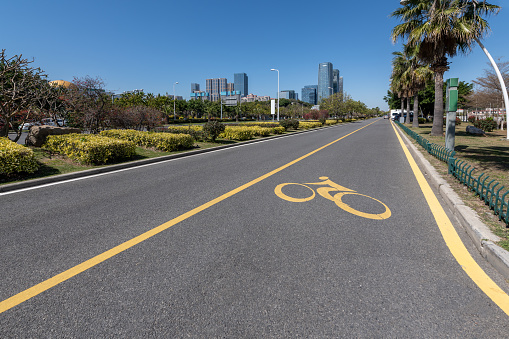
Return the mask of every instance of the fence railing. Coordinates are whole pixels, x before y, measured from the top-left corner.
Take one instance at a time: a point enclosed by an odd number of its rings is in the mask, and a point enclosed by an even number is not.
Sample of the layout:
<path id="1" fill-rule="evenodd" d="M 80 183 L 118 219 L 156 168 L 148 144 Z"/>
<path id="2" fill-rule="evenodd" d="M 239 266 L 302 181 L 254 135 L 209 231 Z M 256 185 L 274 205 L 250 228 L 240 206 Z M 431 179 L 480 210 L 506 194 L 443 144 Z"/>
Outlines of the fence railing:
<path id="1" fill-rule="evenodd" d="M 505 222 L 506 226 L 509 226 L 509 198 L 508 200 L 509 190 L 503 192 L 504 187 L 484 173 L 482 173 L 477 177 L 473 175 L 475 168 L 463 160 L 454 158 L 455 152 L 449 150 L 442 146 L 430 142 L 420 135 L 400 123 L 396 121 L 395 123 L 422 146 L 427 152 L 448 164 L 448 172 L 480 197 L 499 218 L 499 220 Z"/>

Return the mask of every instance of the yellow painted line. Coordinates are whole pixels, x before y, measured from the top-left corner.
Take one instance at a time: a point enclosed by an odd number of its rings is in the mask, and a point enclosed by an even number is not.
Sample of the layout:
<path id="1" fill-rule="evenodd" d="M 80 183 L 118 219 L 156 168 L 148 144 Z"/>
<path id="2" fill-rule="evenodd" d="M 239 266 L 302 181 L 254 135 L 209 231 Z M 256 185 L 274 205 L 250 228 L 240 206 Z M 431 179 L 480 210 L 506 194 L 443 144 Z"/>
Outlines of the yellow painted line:
<path id="1" fill-rule="evenodd" d="M 450 251 L 458 263 L 466 273 L 481 290 L 497 305 L 509 316 L 509 297 L 482 269 L 471 256 L 464 245 L 434 193 L 416 163 L 393 124 L 391 123 L 417 180 L 439 228 L 443 238 Z"/>
<path id="2" fill-rule="evenodd" d="M 85 271 L 122 252 L 146 240 L 191 217 L 228 198 L 295 164 L 308 157 L 361 130 L 369 126 L 378 121 L 377 120 L 321 147 L 268 173 L 214 199 L 179 216 L 138 236 L 73 267 L 36 285 L 0 302 L 0 314 L 51 288 Z"/>

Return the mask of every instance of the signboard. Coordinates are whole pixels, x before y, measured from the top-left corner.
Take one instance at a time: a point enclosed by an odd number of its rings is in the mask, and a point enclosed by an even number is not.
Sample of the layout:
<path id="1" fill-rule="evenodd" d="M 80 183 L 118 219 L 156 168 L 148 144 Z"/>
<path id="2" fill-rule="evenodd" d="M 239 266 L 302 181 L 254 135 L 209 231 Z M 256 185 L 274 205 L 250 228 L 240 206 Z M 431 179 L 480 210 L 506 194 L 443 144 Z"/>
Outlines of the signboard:
<path id="1" fill-rule="evenodd" d="M 271 114 L 274 115 L 275 115 L 275 99 L 271 99 Z"/>

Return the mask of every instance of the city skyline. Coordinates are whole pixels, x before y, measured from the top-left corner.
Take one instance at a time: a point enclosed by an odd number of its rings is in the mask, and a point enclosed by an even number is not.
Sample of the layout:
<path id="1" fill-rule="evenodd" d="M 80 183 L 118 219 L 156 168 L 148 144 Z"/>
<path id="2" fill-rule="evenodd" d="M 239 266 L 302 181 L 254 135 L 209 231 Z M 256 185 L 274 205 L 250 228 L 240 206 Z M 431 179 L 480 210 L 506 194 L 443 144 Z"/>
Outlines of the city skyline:
<path id="1" fill-rule="evenodd" d="M 244 3 L 233 6 L 222 4 L 212 6 L 206 1 L 140 4 L 129 0 L 122 3 L 90 1 L 84 6 L 80 3 L 57 0 L 50 2 L 20 0 L 5 3 L 2 9 L 11 14 L 2 19 L 5 27 L 16 27 L 16 34 L 4 34 L 0 47 L 10 56 L 21 54 L 28 59 L 35 59 L 33 66 L 42 68 L 48 75 L 48 79 L 72 81 L 73 77 L 100 77 L 105 82 L 107 90 L 117 93 L 143 87 L 146 93 L 173 94 L 173 83 L 180 82 L 175 87 L 176 94 L 189 100 L 190 85 L 205 78 L 220 78 L 240 71 L 249 75 L 249 92 L 261 96 L 277 97 L 277 74 L 269 70 L 273 68 L 280 70 L 280 89 L 292 89 L 296 91 L 317 82 L 316 65 L 325 60 L 335 64 L 347 82 L 345 93 L 371 107 L 389 108 L 383 99 L 389 89 L 392 53 L 402 51 L 402 41 L 393 44 L 390 38 L 391 30 L 400 22 L 389 15 L 400 6 L 399 1 L 382 1 L 367 0 L 363 3 L 370 9 L 360 12 L 356 3 L 331 3 L 328 11 L 340 14 L 341 21 L 324 21 L 322 9 L 299 6 L 285 1 L 275 3 L 262 0 L 254 6 Z M 503 0 L 491 0 L 493 4 L 503 6 L 499 14 L 487 18 L 492 32 L 481 40 L 495 60 L 509 61 L 509 47 L 506 42 L 509 29 L 509 10 Z M 479 46 L 474 45 L 471 53 L 450 58 L 450 70 L 443 75 L 445 79 L 454 77 L 469 83 L 484 74 L 488 60 Z M 218 44 L 217 39 L 193 39 L 189 32 L 190 21 L 199 36 L 209 32 L 228 32 L 228 40 L 236 43 Z M 280 31 L 301 32 L 286 45 L 277 38 Z M 302 30 L 302 24 L 314 21 L 323 23 L 318 36 L 313 30 Z M 243 17 L 243 30 L 231 30 L 232 18 Z M 260 26 L 259 18 L 274 24 Z M 60 21 L 66 29 L 56 29 Z M 173 14 L 170 21 L 167 13 Z"/>

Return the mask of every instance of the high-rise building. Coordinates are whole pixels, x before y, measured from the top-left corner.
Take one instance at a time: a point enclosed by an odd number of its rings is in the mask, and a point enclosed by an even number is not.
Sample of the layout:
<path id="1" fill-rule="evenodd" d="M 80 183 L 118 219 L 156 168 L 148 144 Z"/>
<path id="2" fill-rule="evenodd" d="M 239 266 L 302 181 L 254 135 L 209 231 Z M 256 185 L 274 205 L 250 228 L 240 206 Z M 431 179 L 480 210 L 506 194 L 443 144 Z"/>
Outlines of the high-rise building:
<path id="1" fill-rule="evenodd" d="M 220 97 L 220 93 L 226 91 L 227 91 L 227 79 L 225 78 L 217 78 L 213 79 L 206 79 L 206 92 L 208 92 L 210 96 L 210 100 L 213 101 L 218 101 Z"/>
<path id="2" fill-rule="evenodd" d="M 284 91 L 280 91 L 279 97 L 285 99 L 297 99 L 296 94 L 294 90 L 282 90 Z"/>
<path id="3" fill-rule="evenodd" d="M 309 85 L 303 87 L 301 93 L 302 101 L 315 105 L 317 104 L 317 92 L 318 86 L 316 85 Z"/>
<path id="4" fill-rule="evenodd" d="M 333 69 L 333 84 L 332 86 L 334 95 L 335 93 L 339 93 L 339 83 L 340 73 L 338 69 Z"/>
<path id="5" fill-rule="evenodd" d="M 343 88 L 343 77 L 341 76 L 339 77 L 338 86 L 338 92 L 341 93 L 342 97 L 344 95 Z"/>
<path id="6" fill-rule="evenodd" d="M 232 92 L 235 91 L 235 84 L 233 83 L 227 83 L 227 90 L 228 92 Z"/>
<path id="7" fill-rule="evenodd" d="M 191 83 L 191 93 L 200 92 L 200 85 L 197 83 Z"/>
<path id="8" fill-rule="evenodd" d="M 331 89 L 333 85 L 333 68 L 332 63 L 328 62 L 319 64 L 318 77 L 318 85 L 317 96 L 318 94 L 317 100 L 318 104 L 322 99 L 328 98 L 332 93 Z"/>
<path id="9" fill-rule="evenodd" d="M 248 95 L 248 77 L 246 73 L 236 73 L 235 72 L 234 77 L 235 90 L 241 92 L 241 97 Z"/>

